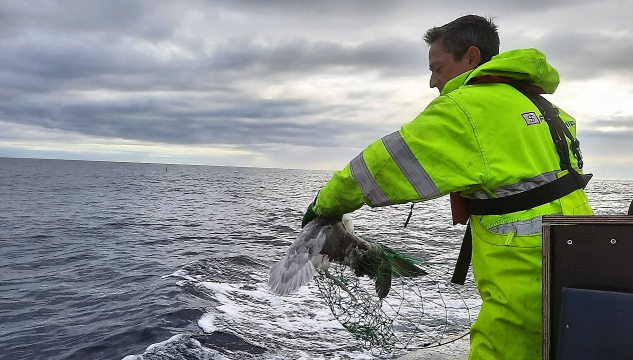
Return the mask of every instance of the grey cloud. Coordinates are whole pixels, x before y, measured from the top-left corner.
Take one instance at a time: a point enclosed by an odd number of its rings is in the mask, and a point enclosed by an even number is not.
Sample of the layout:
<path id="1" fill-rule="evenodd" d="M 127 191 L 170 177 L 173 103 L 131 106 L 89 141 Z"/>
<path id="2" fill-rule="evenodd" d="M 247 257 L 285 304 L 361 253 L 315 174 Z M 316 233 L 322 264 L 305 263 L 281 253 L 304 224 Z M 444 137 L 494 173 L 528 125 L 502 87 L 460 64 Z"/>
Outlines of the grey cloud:
<path id="1" fill-rule="evenodd" d="M 622 117 L 624 118 L 599 119 L 587 124 L 589 126 L 593 129 L 608 128 L 619 128 L 623 130 L 633 130 L 633 117 Z M 599 129 L 595 131 L 600 131 Z"/>
<path id="2" fill-rule="evenodd" d="M 588 128 L 578 132 L 578 137 L 581 143 L 581 148 L 584 154 L 589 157 L 594 156 L 610 156 L 615 160 L 620 156 L 633 154 L 633 118 L 628 118 L 624 119 L 603 119 L 588 124 Z"/>
<path id="3" fill-rule="evenodd" d="M 313 42 L 303 39 L 298 39 L 291 41 L 271 46 L 263 46 L 247 41 L 233 41 L 217 48 L 209 63 L 212 68 L 223 70 L 232 70 L 259 69 L 260 74 L 286 72 L 332 71 L 353 73 L 361 71 L 374 70 L 386 72 L 392 76 L 397 74 L 404 75 L 415 73 L 425 60 L 426 54 L 426 48 L 421 41 L 417 43 L 399 39 L 382 39 L 353 46 L 321 41 Z"/>
<path id="4" fill-rule="evenodd" d="M 69 131 L 88 135 L 182 144 L 240 144 L 275 143 L 320 146 L 332 146 L 344 139 L 360 139 L 375 126 L 357 124 L 346 126 L 340 116 L 356 110 L 341 105 L 311 103 L 297 99 L 262 100 L 250 95 L 244 95 L 243 80 L 268 83 L 321 73 L 356 74 L 370 71 L 388 76 L 403 76 L 422 63 L 422 45 L 400 40 L 378 40 L 351 46 L 332 42 L 298 39 L 262 45 L 250 40 L 234 39 L 222 42 L 207 54 L 195 48 L 190 49 L 195 58 L 176 55 L 167 59 L 156 58 L 135 48 L 132 43 L 108 36 L 81 33 L 71 37 L 58 37 L 48 34 L 32 35 L 11 39 L 0 44 L 0 86 L 0 113 L 4 121 Z M 72 94 L 94 91 L 89 100 Z M 111 92 L 115 97 L 98 98 L 100 91 Z M 190 90 L 198 92 L 188 99 Z"/>
<path id="5" fill-rule="evenodd" d="M 572 5 L 578 5 L 592 3 L 592 0 L 576 0 L 571 5 L 569 1 L 561 0 L 554 1 L 548 0 L 536 0 L 532 1 L 516 0 L 503 1 L 489 0 L 478 1 L 475 7 L 476 12 L 470 11 L 470 1 L 458 1 L 442 4 L 433 2 L 414 0 L 385 1 L 379 0 L 356 0 L 343 2 L 336 0 L 304 1 L 295 1 L 281 0 L 265 1 L 249 0 L 243 1 L 221 0 L 223 6 L 246 12 L 255 12 L 291 14 L 298 16 L 313 17 L 319 15 L 326 15 L 332 17 L 341 17 L 343 21 L 353 21 L 354 16 L 360 21 L 389 18 L 405 15 L 413 12 L 421 14 L 437 15 L 441 13 L 450 13 L 454 16 L 471 13 L 480 13 L 487 9 L 491 9 L 500 14 L 510 14 L 518 12 L 527 13 L 546 12 L 550 10 Z"/>
<path id="6" fill-rule="evenodd" d="M 633 129 L 627 129 L 625 130 L 612 131 L 590 130 L 584 131 L 579 134 L 579 138 L 584 142 L 583 139 L 601 139 L 607 142 L 611 141 L 620 140 L 625 140 L 627 143 L 631 141 L 633 134 Z M 611 143 L 612 147 L 613 146 L 618 143 Z"/>
<path id="7" fill-rule="evenodd" d="M 72 103 L 39 105 L 34 103 L 24 104 L 0 104 L 2 118 L 12 122 L 62 130 L 89 135 L 174 144 L 202 144 L 221 145 L 240 144 L 244 145 L 274 143 L 323 147 L 336 145 L 343 137 L 360 137 L 372 128 L 368 125 L 345 126 L 344 121 L 323 119 L 315 122 L 312 118 L 328 112 L 301 100 L 270 100 L 248 99 L 242 97 L 224 105 L 198 103 L 182 100 L 169 100 L 158 98 L 139 98 L 132 100 L 119 100 L 112 102 Z"/>
<path id="8" fill-rule="evenodd" d="M 424 31 L 459 15 L 457 8 L 469 14 L 475 6 L 463 1 L 448 5 L 415 1 L 211 1 L 83 1 L 4 1 L 0 6 L 0 121 L 66 131 L 86 135 L 174 144 L 206 144 L 214 146 L 277 144 L 363 148 L 370 141 L 393 130 L 384 125 L 351 123 L 368 107 L 385 105 L 385 113 L 394 112 L 391 96 L 385 89 L 352 89 L 330 104 L 288 96 L 284 99 L 267 100 L 257 94 L 259 89 L 271 85 L 288 86 L 285 91 L 300 82 L 319 77 L 336 80 L 340 77 L 378 77 L 377 81 L 398 77 L 420 77 L 426 70 L 427 48 L 421 38 Z M 633 53 L 631 33 L 620 39 L 598 33 L 582 34 L 570 32 L 551 32 L 536 43 L 566 77 L 587 78 L 607 73 L 632 74 L 627 61 Z M 535 2 L 515 1 L 482 1 L 483 15 L 510 16 L 518 12 L 525 18 L 534 13 L 563 9 L 567 2 L 539 0 Z M 173 46 L 185 50 L 161 57 L 147 49 Z M 585 133 L 589 138 L 603 133 Z M 354 104 L 364 102 L 363 110 Z M 594 126 L 607 126 L 605 121 Z"/>
<path id="9" fill-rule="evenodd" d="M 548 56 L 548 61 L 556 67 L 563 76 L 579 79 L 589 79 L 609 74 L 633 76 L 633 67 L 629 59 L 633 58 L 633 32 L 619 35 L 609 35 L 601 33 L 563 32 L 565 33 L 550 33 L 535 42 L 531 41 Z"/>
<path id="10" fill-rule="evenodd" d="M 26 0 L 17 2 L 6 1 L 0 4 L 0 34 L 6 36 L 30 33 L 56 34 L 70 36 L 80 33 L 103 34 L 110 34 L 114 36 L 124 33 L 130 36 L 139 36 L 155 39 L 168 37 L 171 33 L 170 22 L 166 21 L 169 17 L 169 11 L 165 11 L 169 4 L 168 2 L 113 0 L 103 1 L 87 1 L 75 0 L 53 1 Z"/>
<path id="11" fill-rule="evenodd" d="M 295 76 L 299 73 L 310 74 L 325 72 L 356 74 L 360 72 L 373 71 L 381 72 L 386 76 L 403 76 L 416 73 L 425 62 L 423 45 L 400 40 L 382 40 L 351 46 L 327 42 L 313 42 L 302 39 L 266 46 L 258 45 L 250 41 L 229 41 L 219 46 L 209 55 L 197 54 L 197 59 L 176 56 L 166 59 L 159 59 L 141 52 L 128 43 L 101 43 L 96 39 L 82 37 L 56 40 L 50 37 L 40 39 L 31 39 L 0 44 L 0 65 L 4 70 L 0 76 L 0 81 L 5 87 L 33 91 L 58 90 L 62 84 L 65 88 L 103 87 L 117 89 L 206 89 L 221 84 L 228 89 L 233 80 L 249 78 L 262 80 L 277 76 Z"/>

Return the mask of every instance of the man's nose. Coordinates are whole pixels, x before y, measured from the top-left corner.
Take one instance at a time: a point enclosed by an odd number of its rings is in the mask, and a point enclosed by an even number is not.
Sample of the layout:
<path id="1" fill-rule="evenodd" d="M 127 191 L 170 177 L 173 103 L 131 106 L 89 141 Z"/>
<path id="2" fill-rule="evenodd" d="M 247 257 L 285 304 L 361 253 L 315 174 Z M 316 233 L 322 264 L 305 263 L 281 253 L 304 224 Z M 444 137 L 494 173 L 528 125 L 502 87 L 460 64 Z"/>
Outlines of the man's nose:
<path id="1" fill-rule="evenodd" d="M 435 88 L 438 87 L 439 83 L 438 77 L 432 74 L 430 78 L 430 83 L 429 83 L 431 88 Z"/>

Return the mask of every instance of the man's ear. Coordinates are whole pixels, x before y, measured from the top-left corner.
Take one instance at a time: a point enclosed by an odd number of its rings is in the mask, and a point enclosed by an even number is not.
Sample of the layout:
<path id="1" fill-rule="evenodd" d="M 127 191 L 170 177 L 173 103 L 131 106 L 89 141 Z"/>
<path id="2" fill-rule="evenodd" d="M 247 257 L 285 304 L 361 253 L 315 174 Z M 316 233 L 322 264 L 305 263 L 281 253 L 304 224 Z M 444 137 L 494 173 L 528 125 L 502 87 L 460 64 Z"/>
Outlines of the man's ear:
<path id="1" fill-rule="evenodd" d="M 482 61 L 481 57 L 481 53 L 479 49 L 475 46 L 471 46 L 467 49 L 466 54 L 465 54 L 468 60 L 468 64 L 471 69 L 473 69 L 480 65 L 481 61 Z"/>

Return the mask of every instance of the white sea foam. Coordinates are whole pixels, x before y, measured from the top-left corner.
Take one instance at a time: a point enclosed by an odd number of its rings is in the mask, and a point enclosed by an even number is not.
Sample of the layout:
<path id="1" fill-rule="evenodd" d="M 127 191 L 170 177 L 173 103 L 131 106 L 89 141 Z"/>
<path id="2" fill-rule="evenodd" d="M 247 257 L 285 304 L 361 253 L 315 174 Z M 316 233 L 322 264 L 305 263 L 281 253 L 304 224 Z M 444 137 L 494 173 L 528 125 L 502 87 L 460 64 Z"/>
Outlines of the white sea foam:
<path id="1" fill-rule="evenodd" d="M 272 353 L 268 353 L 262 358 L 278 359 L 293 358 L 314 359 L 327 352 L 327 359 L 374 359 L 371 353 L 362 349 L 352 337 L 332 315 L 329 309 L 319 297 L 318 290 L 314 284 L 303 287 L 293 295 L 281 297 L 273 294 L 269 291 L 264 273 L 258 274 L 252 273 L 252 277 L 258 282 L 226 283 L 211 281 L 199 282 L 195 285 L 207 289 L 218 304 L 198 320 L 198 326 L 206 333 L 217 331 L 226 332 L 236 335 L 254 345 L 265 347 L 274 339 L 277 349 Z M 193 277 L 187 276 L 189 280 Z"/>
<path id="2" fill-rule="evenodd" d="M 214 350 L 203 347 L 198 340 L 185 335 L 182 334 L 173 336 L 167 340 L 148 346 L 144 353 L 139 355 L 128 355 L 121 360 L 140 360 L 162 358 L 172 358 L 174 354 L 178 354 L 180 358 L 195 359 L 218 360 L 231 360 Z"/>
<path id="3" fill-rule="evenodd" d="M 213 277 L 213 281 L 206 276 L 206 281 L 200 281 L 204 276 L 194 274 L 175 272 L 182 280 L 177 283 L 182 286 L 192 286 L 205 291 L 212 300 L 213 307 L 197 320 L 198 325 L 207 335 L 216 332 L 232 334 L 248 343 L 269 350 L 255 358 L 270 359 L 300 358 L 309 359 L 319 358 L 323 354 L 328 354 L 328 359 L 373 359 L 374 355 L 371 351 L 363 349 L 361 345 L 333 316 L 330 309 L 323 300 L 315 283 L 300 288 L 296 293 L 286 296 L 278 296 L 271 293 L 267 284 L 266 272 L 253 269 L 247 274 L 241 273 L 237 278 L 243 281 L 223 282 L 224 277 Z M 396 318 L 393 324 L 395 331 L 421 331 L 442 336 L 445 329 L 439 321 L 421 325 L 413 330 L 407 318 L 420 317 L 419 309 L 424 309 L 423 319 L 444 319 L 447 315 L 446 311 L 452 307 L 458 310 L 468 307 L 458 293 L 448 293 L 447 289 L 430 286 L 421 294 L 417 288 L 413 291 L 399 289 L 408 300 L 407 305 L 403 308 L 397 298 L 387 298 L 383 303 L 383 311 L 388 315 Z M 469 314 L 456 311 L 448 315 L 457 317 L 456 321 L 469 322 Z M 361 278 L 369 288 L 374 289 L 371 279 Z M 390 355 L 384 355 L 380 358 L 390 358 Z M 420 302 L 417 310 L 415 301 Z M 214 267 L 219 264 L 206 264 Z M 193 268 L 200 270 L 199 265 Z"/>
<path id="4" fill-rule="evenodd" d="M 206 333 L 211 333 L 217 330 L 213 322 L 214 317 L 212 313 L 208 313 L 204 315 L 198 320 L 198 326 L 203 329 Z"/>
<path id="5" fill-rule="evenodd" d="M 159 347 L 163 347 L 168 344 L 182 339 L 182 335 L 176 335 L 174 336 L 173 336 L 169 339 L 165 341 L 154 344 L 151 345 L 147 347 L 146 352 L 148 352 L 155 349 Z"/>

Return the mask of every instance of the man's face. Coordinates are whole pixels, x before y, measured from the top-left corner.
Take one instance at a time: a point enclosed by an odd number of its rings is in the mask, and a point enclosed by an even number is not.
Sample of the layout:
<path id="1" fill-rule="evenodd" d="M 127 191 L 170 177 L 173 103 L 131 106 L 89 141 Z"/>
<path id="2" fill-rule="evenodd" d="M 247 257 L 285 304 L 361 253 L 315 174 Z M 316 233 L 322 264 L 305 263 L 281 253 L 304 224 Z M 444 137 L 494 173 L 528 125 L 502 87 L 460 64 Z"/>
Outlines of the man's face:
<path id="1" fill-rule="evenodd" d="M 430 85 L 431 88 L 437 88 L 441 92 L 447 82 L 465 72 L 474 68 L 469 62 L 468 56 L 464 55 L 461 60 L 455 61 L 453 54 L 445 51 L 441 39 L 432 43 L 429 50 L 429 67 L 431 72 Z"/>

